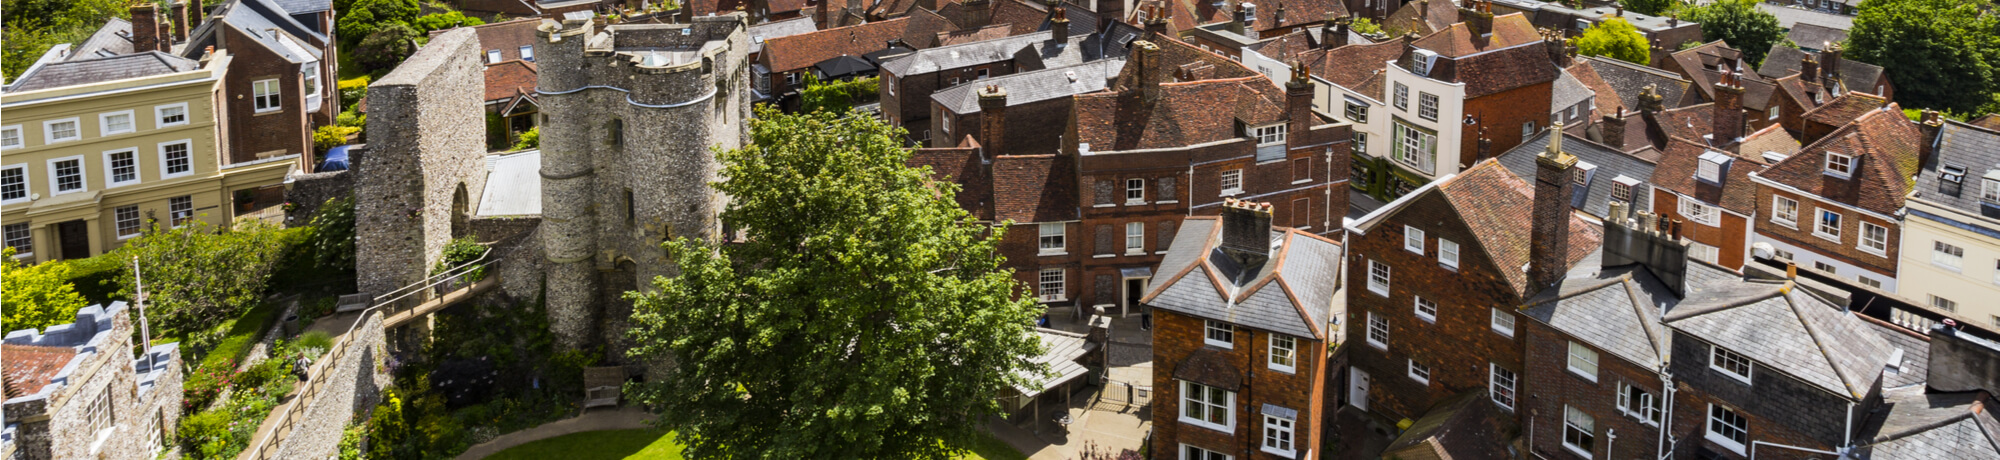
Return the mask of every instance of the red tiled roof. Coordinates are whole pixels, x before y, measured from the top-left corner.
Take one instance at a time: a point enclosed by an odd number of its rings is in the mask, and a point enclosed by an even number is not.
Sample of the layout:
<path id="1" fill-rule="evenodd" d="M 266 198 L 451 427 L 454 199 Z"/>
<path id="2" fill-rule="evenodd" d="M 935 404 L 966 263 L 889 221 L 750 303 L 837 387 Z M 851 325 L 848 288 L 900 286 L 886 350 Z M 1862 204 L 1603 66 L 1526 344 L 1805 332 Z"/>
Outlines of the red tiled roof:
<path id="1" fill-rule="evenodd" d="M 760 57 L 772 72 L 793 71 L 811 66 L 824 60 L 845 55 L 858 56 L 885 48 L 889 39 L 902 39 L 912 19 L 905 17 L 872 23 L 821 30 L 806 34 L 767 39 Z M 934 37 L 935 30 L 925 36 Z"/>
<path id="2" fill-rule="evenodd" d="M 4 372 L 5 387 L 4 392 L 6 399 L 39 392 L 76 354 L 75 350 L 69 347 L 54 347 L 8 344 L 0 344 L 0 354 L 5 356 L 4 362 L 0 362 L 0 372 Z"/>
<path id="3" fill-rule="evenodd" d="M 1988 114 L 1970 122 L 1970 124 L 1998 131 L 2000 131 L 2000 114 Z"/>
<path id="4" fill-rule="evenodd" d="M 1832 126 L 1843 126 L 1872 111 L 1888 104 L 1887 100 L 1879 96 L 1863 93 L 1849 92 L 1834 99 L 1819 107 L 1808 111 L 1803 115 L 1805 120 Z"/>
<path id="5" fill-rule="evenodd" d="M 1252 0 L 1249 2 L 1256 5 L 1255 18 L 1251 28 L 1262 31 L 1324 22 L 1331 15 L 1347 16 L 1347 10 L 1343 2 L 1336 0 Z M 1282 21 L 1279 17 L 1279 11 L 1283 12 Z M 1442 3 L 1450 4 L 1449 0 Z"/>
<path id="6" fill-rule="evenodd" d="M 1578 126 L 1587 126 L 1598 122 L 1605 113 L 1615 113 L 1620 105 L 1617 90 L 1602 78 L 1588 60 L 1577 59 L 1565 70 L 1575 77 L 1596 95 L 1597 103 L 1586 123 L 1579 123 Z"/>
<path id="7" fill-rule="evenodd" d="M 1548 58 L 1545 49 L 1540 46 L 1521 46 L 1481 55 L 1462 58 L 1457 61 L 1455 69 L 1450 72 L 1453 80 L 1465 83 L 1466 98 L 1470 99 L 1539 84 L 1550 84 L 1560 77 L 1560 72 Z M 1544 106 L 1533 111 L 1539 113 L 1548 109 Z"/>
<path id="8" fill-rule="evenodd" d="M 1455 23 L 1459 23 L 1459 10 L 1452 0 L 1420 0 L 1404 4 L 1382 21 L 1381 25 L 1384 30 L 1396 35 L 1414 33 L 1420 35 L 1429 35 L 1445 29 Z M 1422 21 L 1417 20 L 1420 16 L 1419 12 L 1428 9 L 1427 13 L 1422 15 Z"/>
<path id="9" fill-rule="evenodd" d="M 484 71 L 485 89 L 485 101 L 490 102 L 505 100 L 513 97 L 523 91 L 534 92 L 537 84 L 537 68 L 534 63 L 517 60 L 510 60 L 486 66 Z"/>
<path id="10" fill-rule="evenodd" d="M 1481 161 L 1438 185 L 1439 192 L 1449 201 L 1463 221 L 1480 240 L 1481 245 L 1518 296 L 1529 296 L 1527 273 L 1521 269 L 1529 263 L 1530 243 L 1533 237 L 1531 222 L 1521 217 L 1533 214 L 1533 186 L 1489 158 Z M 1600 246 L 1602 241 L 1602 230 L 1571 213 L 1567 263 L 1572 264 L 1586 257 Z"/>
<path id="11" fill-rule="evenodd" d="M 1281 36 L 1262 43 L 1251 45 L 1250 48 L 1267 57 L 1283 62 L 1289 62 L 1310 51 L 1317 49 L 1315 44 L 1316 38 L 1310 36 L 1312 32 L 1308 29 L 1303 29 L 1294 30 Z"/>
<path id="12" fill-rule="evenodd" d="M 1075 220 L 1077 213 L 1074 162 L 1070 155 L 1047 154 L 1018 156 L 1006 155 L 996 157 L 993 162 L 992 192 L 994 207 L 994 220 L 999 221 L 1009 220 L 1019 223 Z"/>
<path id="13" fill-rule="evenodd" d="M 1707 100 L 1714 100 L 1714 84 L 1718 75 L 1714 72 L 1716 65 L 1725 65 L 1733 69 L 1740 66 L 1741 52 L 1730 47 L 1723 40 L 1716 40 L 1696 47 L 1672 53 L 1670 57 L 1680 68 L 1684 77 L 1692 81 Z M 1749 74 L 1749 78 L 1755 78 L 1754 69 L 1745 69 L 1749 71 L 1738 74 Z"/>
<path id="14" fill-rule="evenodd" d="M 1799 141 L 1794 138 L 1778 124 L 1773 124 L 1761 130 L 1750 134 L 1738 148 L 1742 156 L 1760 156 L 1767 152 L 1788 156 L 1796 154 L 1801 148 Z"/>
<path id="15" fill-rule="evenodd" d="M 1403 54 L 1407 42 L 1399 38 L 1372 44 L 1353 44 L 1317 53 L 1308 53 L 1300 58 L 1315 75 L 1340 86 L 1358 91 L 1372 81 L 1379 80 L 1379 76 L 1389 64 Z M 1379 92 L 1368 93 L 1380 99 Z"/>
<path id="16" fill-rule="evenodd" d="M 977 220 L 994 221 L 991 178 L 982 169 L 979 144 L 970 136 L 966 136 L 961 144 L 955 147 L 914 149 L 906 164 L 913 167 L 928 167 L 933 180 L 958 184 L 960 189 L 954 198 L 960 207 L 969 211 Z"/>
<path id="17" fill-rule="evenodd" d="M 775 14 L 798 11 L 802 11 L 806 8 L 807 4 L 806 0 L 767 0 L 767 5 L 770 14 Z"/>
<path id="18" fill-rule="evenodd" d="M 1883 109 L 1869 111 L 1793 155 L 1760 173 L 1761 177 L 1829 200 L 1855 206 L 1885 215 L 1894 213 L 1903 206 L 1904 199 L 1914 183 L 1920 160 L 1921 134 L 1916 123 L 1906 118 L 1895 103 Z M 1828 151 L 1853 156 L 1854 170 L 1849 180 L 1824 174 L 1825 157 Z"/>
<path id="19" fill-rule="evenodd" d="M 997 24 L 975 29 L 961 30 L 941 32 L 935 35 L 934 44 L 938 47 L 1003 38 L 1013 35 L 1012 27 L 1008 24 Z"/>
<path id="20" fill-rule="evenodd" d="M 1236 121 L 1255 124 L 1272 122 L 1282 118 L 1284 99 L 1282 91 L 1266 77 L 1232 60 L 1170 38 L 1161 38 L 1156 44 L 1160 50 L 1129 60 L 1109 91 L 1076 96 L 1075 111 L 1079 142 L 1090 144 L 1092 150 L 1103 151 L 1180 147 L 1236 137 Z M 1143 95 L 1141 74 L 1158 87 L 1156 98 L 1148 101 Z M 1174 82 L 1176 73 L 1200 75 L 1208 79 Z M 1187 116 L 1196 112 L 1208 116 Z"/>
<path id="21" fill-rule="evenodd" d="M 901 40 L 910 47 L 920 49 L 941 46 L 938 42 L 940 37 L 943 33 L 959 29 L 959 25 L 954 21 L 932 11 L 919 8 L 910 11 L 906 28 L 900 35 Z"/>
<path id="22" fill-rule="evenodd" d="M 1755 211 L 1756 188 L 1747 175 L 1763 167 L 1762 157 L 1755 155 L 1738 155 L 1719 186 L 1695 179 L 1701 155 L 1713 150 L 1697 141 L 1677 137 L 1668 140 L 1650 181 L 1655 185 L 1688 196 L 1709 204 L 1747 215 Z"/>
<path id="23" fill-rule="evenodd" d="M 1541 37 L 1536 28 L 1520 12 L 1493 17 L 1491 35 L 1483 40 L 1472 32 L 1467 24 L 1460 22 L 1417 40 L 1413 45 L 1420 48 L 1436 52 L 1445 57 L 1461 57 L 1476 53 L 1540 41 Z M 1543 62 L 1549 62 L 1544 54 Z"/>

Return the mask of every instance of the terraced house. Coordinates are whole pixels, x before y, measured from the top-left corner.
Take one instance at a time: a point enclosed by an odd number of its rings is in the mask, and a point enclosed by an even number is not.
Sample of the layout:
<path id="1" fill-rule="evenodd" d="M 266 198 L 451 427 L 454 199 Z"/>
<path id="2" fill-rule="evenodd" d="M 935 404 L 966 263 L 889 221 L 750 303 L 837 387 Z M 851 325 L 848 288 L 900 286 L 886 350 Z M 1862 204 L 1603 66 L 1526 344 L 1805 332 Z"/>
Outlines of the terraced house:
<path id="1" fill-rule="evenodd" d="M 156 51 L 103 57 L 39 63 L 0 93 L 0 109 L 7 113 L 0 131 L 0 209 L 6 245 L 16 248 L 18 258 L 35 262 L 87 257 L 106 252 L 135 236 L 151 221 L 177 226 L 196 220 L 223 227 L 235 214 L 233 207 L 255 198 L 254 190 L 280 184 L 296 155 L 235 164 L 226 164 L 226 116 L 219 113 L 230 55 L 220 52 L 198 61 Z"/>

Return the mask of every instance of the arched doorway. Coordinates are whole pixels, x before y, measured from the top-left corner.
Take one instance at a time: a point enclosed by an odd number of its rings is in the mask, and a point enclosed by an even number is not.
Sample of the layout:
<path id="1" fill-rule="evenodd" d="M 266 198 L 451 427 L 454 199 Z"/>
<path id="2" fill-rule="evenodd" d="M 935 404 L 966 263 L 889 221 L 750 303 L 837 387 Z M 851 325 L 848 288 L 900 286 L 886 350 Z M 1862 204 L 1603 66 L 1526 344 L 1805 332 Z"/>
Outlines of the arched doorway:
<path id="1" fill-rule="evenodd" d="M 461 238 L 469 234 L 469 221 L 470 217 L 469 202 L 469 194 L 465 184 L 461 182 L 456 185 L 450 212 L 451 220 L 451 235 L 453 239 Z"/>

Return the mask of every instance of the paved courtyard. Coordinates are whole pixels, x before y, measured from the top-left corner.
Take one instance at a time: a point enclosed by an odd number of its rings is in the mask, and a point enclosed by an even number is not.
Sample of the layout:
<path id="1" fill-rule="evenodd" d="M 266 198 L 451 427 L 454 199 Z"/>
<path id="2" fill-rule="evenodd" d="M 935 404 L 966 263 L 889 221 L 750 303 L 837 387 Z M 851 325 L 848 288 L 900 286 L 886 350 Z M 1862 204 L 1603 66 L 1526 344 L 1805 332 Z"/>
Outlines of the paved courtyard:
<path id="1" fill-rule="evenodd" d="M 1109 347 L 1106 357 L 1108 364 L 1108 381 L 1095 382 L 1071 395 L 1066 408 L 1044 407 L 1040 414 L 1027 420 L 1012 422 L 996 417 L 989 422 L 989 430 L 1032 459 L 1051 460 L 1076 458 L 1087 446 L 1113 453 L 1127 449 L 1139 451 L 1151 429 L 1150 388 L 1152 376 L 1152 351 L 1149 331 L 1141 329 L 1141 316 L 1135 313 L 1122 318 L 1112 316 Z M 1075 319 L 1074 310 L 1066 307 L 1050 309 L 1050 328 L 1079 333 L 1088 332 L 1088 322 Z M 1066 431 L 1055 421 L 1060 413 L 1067 413 L 1073 422 Z"/>

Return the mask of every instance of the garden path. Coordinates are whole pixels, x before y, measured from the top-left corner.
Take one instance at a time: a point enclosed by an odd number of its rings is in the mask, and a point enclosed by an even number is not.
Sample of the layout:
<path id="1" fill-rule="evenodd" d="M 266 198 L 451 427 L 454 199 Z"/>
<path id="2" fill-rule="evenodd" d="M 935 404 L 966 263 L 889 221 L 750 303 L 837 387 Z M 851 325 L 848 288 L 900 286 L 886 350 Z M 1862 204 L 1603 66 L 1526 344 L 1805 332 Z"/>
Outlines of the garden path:
<path id="1" fill-rule="evenodd" d="M 638 429 L 651 428 L 648 422 L 653 418 L 651 414 L 635 407 L 618 407 L 608 409 L 588 410 L 579 416 L 545 424 L 531 428 L 501 435 L 487 442 L 476 445 L 459 455 L 455 460 L 478 460 L 516 446 L 531 442 L 575 433 L 593 431 Z"/>

